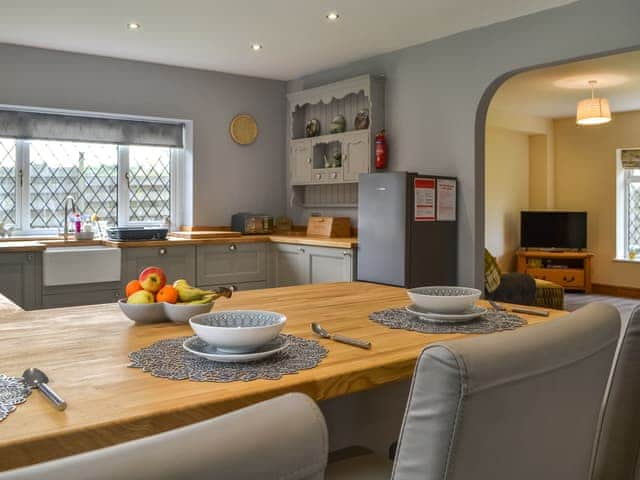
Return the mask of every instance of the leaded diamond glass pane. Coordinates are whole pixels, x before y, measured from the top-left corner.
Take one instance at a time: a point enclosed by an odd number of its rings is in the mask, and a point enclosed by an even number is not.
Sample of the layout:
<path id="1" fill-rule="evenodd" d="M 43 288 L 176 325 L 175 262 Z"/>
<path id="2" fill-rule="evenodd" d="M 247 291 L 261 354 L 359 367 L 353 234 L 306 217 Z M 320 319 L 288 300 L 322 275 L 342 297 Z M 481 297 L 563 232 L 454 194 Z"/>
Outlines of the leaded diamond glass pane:
<path id="1" fill-rule="evenodd" d="M 32 141 L 29 148 L 30 172 L 29 202 L 31 219 L 30 224 L 31 228 L 63 228 L 64 200 L 69 194 L 75 198 L 77 210 L 87 216 L 94 214 L 111 223 L 117 223 L 117 181 L 118 149 L 116 145 L 47 141 Z"/>
<path id="2" fill-rule="evenodd" d="M 633 182 L 628 184 L 628 246 L 631 251 L 633 249 L 640 250 L 640 183 Z"/>
<path id="3" fill-rule="evenodd" d="M 171 149 L 162 147 L 130 146 L 129 151 L 129 222 L 141 222 L 160 221 L 165 217 L 169 217 L 171 213 Z"/>
<path id="4" fill-rule="evenodd" d="M 0 138 L 0 223 L 11 224 L 16 225 L 16 142 L 12 139 L 6 139 Z"/>

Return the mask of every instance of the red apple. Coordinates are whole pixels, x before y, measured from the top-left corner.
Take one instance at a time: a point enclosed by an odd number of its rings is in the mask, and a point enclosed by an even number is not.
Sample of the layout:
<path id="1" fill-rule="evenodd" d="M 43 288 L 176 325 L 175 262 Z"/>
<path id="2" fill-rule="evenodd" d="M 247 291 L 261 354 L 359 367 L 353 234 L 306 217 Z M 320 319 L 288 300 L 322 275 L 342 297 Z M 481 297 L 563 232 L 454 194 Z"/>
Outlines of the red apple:
<path id="1" fill-rule="evenodd" d="M 143 289 L 151 293 L 155 293 L 165 286 L 166 282 L 166 276 L 162 269 L 158 267 L 148 267 L 141 272 L 138 279 Z"/>
<path id="2" fill-rule="evenodd" d="M 154 303 L 154 295 L 146 290 L 139 290 L 131 294 L 127 299 L 127 303 L 132 304 L 147 304 Z"/>

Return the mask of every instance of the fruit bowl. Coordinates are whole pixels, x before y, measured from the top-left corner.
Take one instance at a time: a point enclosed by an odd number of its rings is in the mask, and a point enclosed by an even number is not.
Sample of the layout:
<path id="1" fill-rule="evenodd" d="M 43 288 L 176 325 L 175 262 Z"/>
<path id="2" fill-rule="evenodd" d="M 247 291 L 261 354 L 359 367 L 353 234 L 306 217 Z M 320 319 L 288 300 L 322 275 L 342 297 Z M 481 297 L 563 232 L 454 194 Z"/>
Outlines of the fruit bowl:
<path id="1" fill-rule="evenodd" d="M 177 304 L 163 303 L 164 307 L 164 312 L 167 318 L 173 322 L 178 323 L 187 323 L 189 319 L 197 315 L 204 314 L 210 312 L 215 302 L 213 302 L 206 304 Z"/>
<path id="2" fill-rule="evenodd" d="M 431 286 L 414 288 L 407 291 L 408 295 L 414 304 L 429 312 L 438 313 L 460 313 L 474 306 L 481 295 L 481 291 L 473 288 L 452 286 Z"/>
<path id="3" fill-rule="evenodd" d="M 234 311 L 218 311 L 195 316 L 188 321 L 198 337 L 210 344 L 216 346 L 219 351 L 231 353 L 244 353 L 253 351 L 262 345 L 276 338 L 286 323 L 286 317 L 280 313 L 260 310 L 238 310 Z"/>
<path id="4" fill-rule="evenodd" d="M 164 303 L 155 303 L 141 304 L 127 303 L 127 299 L 120 299 L 117 303 L 124 314 L 133 321 L 140 324 L 147 324 L 165 321 L 167 317 L 165 313 Z"/>

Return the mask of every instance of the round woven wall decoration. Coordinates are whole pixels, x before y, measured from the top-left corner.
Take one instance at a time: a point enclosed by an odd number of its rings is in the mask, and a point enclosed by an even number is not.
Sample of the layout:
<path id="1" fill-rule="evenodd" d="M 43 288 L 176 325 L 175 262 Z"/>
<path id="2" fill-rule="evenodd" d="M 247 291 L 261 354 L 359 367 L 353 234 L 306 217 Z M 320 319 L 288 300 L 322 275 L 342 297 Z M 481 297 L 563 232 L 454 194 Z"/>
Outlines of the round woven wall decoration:
<path id="1" fill-rule="evenodd" d="M 230 124 L 230 135 L 235 142 L 241 145 L 248 145 L 253 143 L 256 139 L 258 135 L 258 127 L 254 118 L 248 114 L 239 114 L 233 118 Z"/>

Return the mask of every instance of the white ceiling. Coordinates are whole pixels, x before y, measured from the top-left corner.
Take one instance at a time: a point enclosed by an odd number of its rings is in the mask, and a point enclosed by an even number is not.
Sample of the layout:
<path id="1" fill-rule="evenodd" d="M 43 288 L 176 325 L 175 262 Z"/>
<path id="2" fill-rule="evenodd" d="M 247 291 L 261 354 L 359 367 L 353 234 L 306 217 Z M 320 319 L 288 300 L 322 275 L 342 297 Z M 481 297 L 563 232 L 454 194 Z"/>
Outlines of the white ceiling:
<path id="1" fill-rule="evenodd" d="M 436 0 L 311 0 L 4 0 L 0 0 L 0 42 L 33 46 L 228 72 L 277 79 L 288 80 L 364 58 L 572 2 L 573 0 Z M 342 17 L 335 23 L 328 22 L 324 15 L 336 9 Z M 143 25 L 140 31 L 127 31 L 126 24 L 132 20 Z M 250 43 L 263 43 L 264 49 L 256 53 L 250 50 Z"/>
<path id="2" fill-rule="evenodd" d="M 491 108 L 514 112 L 520 112 L 543 117 L 554 118 L 566 117 L 575 115 L 577 102 L 591 95 L 588 83 L 592 79 L 597 81 L 595 95 L 607 97 L 613 112 L 640 110 L 640 50 L 595 59 L 540 69 L 518 75 L 510 79 L 499 88 L 491 103 Z"/>

